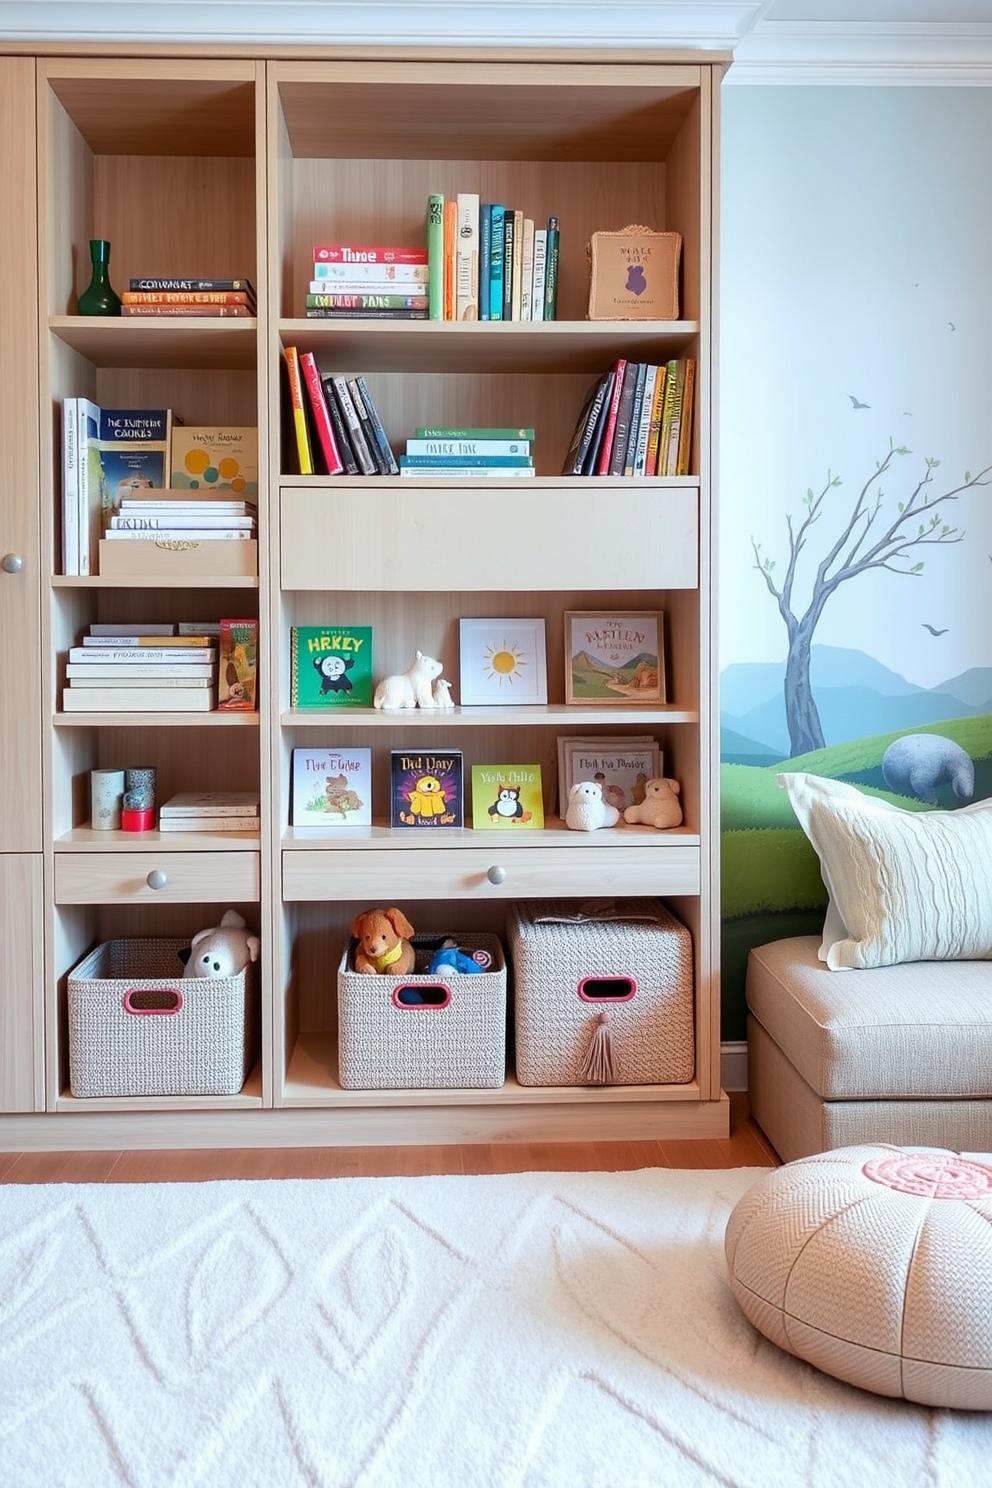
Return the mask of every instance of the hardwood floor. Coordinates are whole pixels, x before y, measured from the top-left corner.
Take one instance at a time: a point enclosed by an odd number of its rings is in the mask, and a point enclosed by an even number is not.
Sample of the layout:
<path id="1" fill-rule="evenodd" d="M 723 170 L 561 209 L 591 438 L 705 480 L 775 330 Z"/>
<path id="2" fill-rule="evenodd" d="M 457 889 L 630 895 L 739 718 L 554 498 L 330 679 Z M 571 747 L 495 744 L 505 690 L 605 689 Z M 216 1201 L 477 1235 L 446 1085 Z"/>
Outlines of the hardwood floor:
<path id="1" fill-rule="evenodd" d="M 0 1153 L 0 1184 L 25 1183 L 185 1182 L 225 1179 L 264 1179 L 504 1173 L 518 1171 L 612 1171 L 651 1167 L 712 1169 L 778 1165 L 778 1156 L 749 1116 L 746 1094 L 731 1094 L 731 1134 L 725 1139 L 702 1141 L 644 1141 L 554 1144 L 488 1144 L 417 1147 L 377 1147 L 18 1153 Z"/>

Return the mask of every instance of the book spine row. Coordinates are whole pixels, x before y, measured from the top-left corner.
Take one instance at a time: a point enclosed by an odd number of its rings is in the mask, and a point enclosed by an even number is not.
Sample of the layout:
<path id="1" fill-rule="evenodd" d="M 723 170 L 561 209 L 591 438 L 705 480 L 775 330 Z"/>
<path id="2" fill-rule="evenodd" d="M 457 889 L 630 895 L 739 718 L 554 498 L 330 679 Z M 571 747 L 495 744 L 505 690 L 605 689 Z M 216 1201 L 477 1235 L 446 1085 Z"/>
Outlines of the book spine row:
<path id="1" fill-rule="evenodd" d="M 623 477 L 686 476 L 691 466 L 696 359 L 676 358 L 664 364 L 644 364 L 620 358 L 588 389 L 562 468 L 562 474 Z"/>
<path id="2" fill-rule="evenodd" d="M 522 211 L 500 203 L 481 202 L 478 193 L 464 192 L 446 200 L 439 192 L 429 195 L 427 206 L 428 313 L 431 320 L 486 321 L 554 320 L 557 312 L 559 219 L 552 215 L 540 226 Z"/>
<path id="3" fill-rule="evenodd" d="M 365 378 L 322 373 L 312 352 L 301 353 L 293 346 L 284 349 L 297 463 L 300 474 L 399 475 L 399 466 Z"/>

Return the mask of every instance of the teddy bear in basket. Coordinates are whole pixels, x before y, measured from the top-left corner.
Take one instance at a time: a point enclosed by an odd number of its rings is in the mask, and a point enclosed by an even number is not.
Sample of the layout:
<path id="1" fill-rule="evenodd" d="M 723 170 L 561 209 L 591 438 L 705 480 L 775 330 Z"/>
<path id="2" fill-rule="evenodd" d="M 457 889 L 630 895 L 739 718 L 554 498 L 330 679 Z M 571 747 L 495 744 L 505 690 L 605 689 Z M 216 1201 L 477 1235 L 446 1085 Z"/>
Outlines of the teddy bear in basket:
<path id="1" fill-rule="evenodd" d="M 258 958 L 260 947 L 259 938 L 247 930 L 245 920 L 237 911 L 229 910 L 224 913 L 218 926 L 202 930 L 193 937 L 190 947 L 182 949 L 177 953 L 185 965 L 184 978 L 199 977 L 219 978 L 235 976 Z"/>

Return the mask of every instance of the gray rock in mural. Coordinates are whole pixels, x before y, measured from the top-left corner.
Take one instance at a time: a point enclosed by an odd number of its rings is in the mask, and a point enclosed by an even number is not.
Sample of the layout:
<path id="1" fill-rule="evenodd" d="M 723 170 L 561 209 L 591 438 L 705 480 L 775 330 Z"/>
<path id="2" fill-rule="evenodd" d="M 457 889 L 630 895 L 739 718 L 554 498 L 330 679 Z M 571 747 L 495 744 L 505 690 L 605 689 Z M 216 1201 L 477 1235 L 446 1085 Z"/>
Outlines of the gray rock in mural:
<path id="1" fill-rule="evenodd" d="M 962 800 L 970 800 L 974 793 L 975 778 L 973 761 L 962 747 L 954 741 L 936 734 L 910 734 L 897 739 L 886 749 L 881 762 L 883 779 L 890 790 L 930 804 L 938 804 L 937 784 L 949 782 L 956 797 Z"/>

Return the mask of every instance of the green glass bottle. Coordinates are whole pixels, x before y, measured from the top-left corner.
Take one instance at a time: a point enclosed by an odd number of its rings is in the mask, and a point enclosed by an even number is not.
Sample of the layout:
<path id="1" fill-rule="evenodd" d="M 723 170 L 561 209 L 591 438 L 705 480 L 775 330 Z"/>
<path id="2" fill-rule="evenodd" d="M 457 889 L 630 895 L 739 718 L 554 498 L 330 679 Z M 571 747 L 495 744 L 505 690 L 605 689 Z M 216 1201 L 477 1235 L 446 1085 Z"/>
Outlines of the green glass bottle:
<path id="1" fill-rule="evenodd" d="M 106 240 L 90 240 L 89 244 L 92 272 L 90 284 L 78 299 L 78 312 L 82 315 L 107 316 L 119 316 L 121 312 L 121 300 L 112 287 L 109 277 L 110 242 Z"/>

